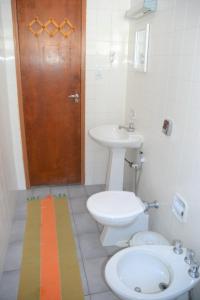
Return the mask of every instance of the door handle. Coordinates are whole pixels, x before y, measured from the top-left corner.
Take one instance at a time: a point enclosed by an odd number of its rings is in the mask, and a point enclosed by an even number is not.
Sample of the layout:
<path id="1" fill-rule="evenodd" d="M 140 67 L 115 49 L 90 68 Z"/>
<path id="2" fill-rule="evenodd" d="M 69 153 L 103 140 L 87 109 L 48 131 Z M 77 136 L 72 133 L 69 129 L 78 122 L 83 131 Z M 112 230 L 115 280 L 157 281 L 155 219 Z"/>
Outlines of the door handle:
<path id="1" fill-rule="evenodd" d="M 79 103 L 80 97 L 79 93 L 74 93 L 76 94 L 72 94 L 68 96 L 68 98 L 76 103 Z"/>

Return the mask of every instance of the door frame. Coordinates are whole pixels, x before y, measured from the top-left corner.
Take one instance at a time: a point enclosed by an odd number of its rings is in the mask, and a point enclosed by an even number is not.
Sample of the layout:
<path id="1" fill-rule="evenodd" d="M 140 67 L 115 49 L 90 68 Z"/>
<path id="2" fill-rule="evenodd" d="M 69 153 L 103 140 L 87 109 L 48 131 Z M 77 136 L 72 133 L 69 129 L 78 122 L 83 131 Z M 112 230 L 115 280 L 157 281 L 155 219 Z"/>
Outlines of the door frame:
<path id="1" fill-rule="evenodd" d="M 16 75 L 17 83 L 18 102 L 21 134 L 22 146 L 23 157 L 25 177 L 26 185 L 26 189 L 31 187 L 30 183 L 29 170 L 28 158 L 26 140 L 25 132 L 24 111 L 23 105 L 22 84 L 21 72 L 20 59 L 20 51 L 19 38 L 17 16 L 17 0 L 11 0 L 12 9 L 13 25 L 13 32 L 15 52 Z M 82 6 L 81 10 L 82 14 L 82 26 L 81 49 L 81 167 L 81 184 L 85 184 L 85 67 L 86 45 L 86 0 L 82 0 Z"/>

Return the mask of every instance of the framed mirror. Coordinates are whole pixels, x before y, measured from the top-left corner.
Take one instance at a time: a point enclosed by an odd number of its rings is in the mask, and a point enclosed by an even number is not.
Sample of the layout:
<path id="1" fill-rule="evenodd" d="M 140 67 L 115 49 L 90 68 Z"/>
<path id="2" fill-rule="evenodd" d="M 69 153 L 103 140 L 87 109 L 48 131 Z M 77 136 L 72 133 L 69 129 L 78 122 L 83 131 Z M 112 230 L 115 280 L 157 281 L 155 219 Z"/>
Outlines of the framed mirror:
<path id="1" fill-rule="evenodd" d="M 135 38 L 134 60 L 134 68 L 136 71 L 143 72 L 147 72 L 147 67 L 148 53 L 149 35 L 149 24 L 147 24 L 146 27 L 136 31 Z"/>

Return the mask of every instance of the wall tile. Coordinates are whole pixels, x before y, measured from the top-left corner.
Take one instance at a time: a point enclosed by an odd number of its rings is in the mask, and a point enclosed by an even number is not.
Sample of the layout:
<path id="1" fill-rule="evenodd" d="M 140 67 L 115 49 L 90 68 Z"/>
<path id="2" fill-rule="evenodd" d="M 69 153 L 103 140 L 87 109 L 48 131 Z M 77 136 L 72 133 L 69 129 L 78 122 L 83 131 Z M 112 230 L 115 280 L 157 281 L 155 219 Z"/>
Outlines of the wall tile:
<path id="1" fill-rule="evenodd" d="M 102 147 L 98 145 L 88 137 L 88 129 L 99 125 L 117 123 L 122 123 L 124 118 L 124 111 L 126 91 L 126 79 L 128 48 L 129 22 L 124 18 L 125 12 L 130 6 L 130 0 L 108 0 L 110 1 L 103 0 L 101 1 L 87 1 L 87 23 L 86 38 L 87 42 L 86 61 L 86 184 L 104 184 L 106 176 L 106 169 L 108 158 L 108 151 Z M 110 58 L 114 52 L 114 60 L 112 64 Z"/>
<path id="2" fill-rule="evenodd" d="M 15 120 L 16 114 L 11 120 L 10 110 L 13 103 L 13 106 L 17 107 L 17 102 L 12 102 L 10 96 L 14 95 L 16 87 L 12 81 L 13 77 L 15 73 L 14 69 L 13 42 L 11 39 L 12 27 L 11 18 L 10 1 L 1 1 L 0 4 L 0 74 L 0 126 L 1 130 L 0 137 L 0 241 L 1 239 L 0 248 L 0 279 L 2 274 L 5 255 L 11 230 L 12 221 L 17 200 L 20 202 L 20 197 L 23 197 L 21 193 L 13 191 L 18 187 L 18 180 L 15 162 L 15 156 L 17 151 L 14 152 L 13 147 L 18 137 L 12 137 L 13 132 L 12 121 L 17 129 L 19 124 L 15 124 L 16 118 Z M 19 171 L 20 168 L 19 161 L 17 161 Z M 11 81 L 7 82 L 10 74 Z"/>
<path id="3" fill-rule="evenodd" d="M 148 201 L 159 200 L 160 208 L 151 212 L 150 219 L 150 227 L 166 236 L 171 242 L 174 238 L 181 239 L 186 247 L 193 248 L 196 252 L 199 260 L 200 254 L 200 241 L 197 237 L 200 224 L 199 214 L 200 208 L 199 194 L 200 162 L 199 154 L 200 150 L 199 116 L 200 102 L 200 40 L 199 36 L 200 2 L 196 0 L 180 0 L 172 1 L 158 0 L 158 11 L 152 16 L 132 23 L 130 27 L 129 52 L 131 58 L 133 51 L 133 38 L 135 30 L 140 26 L 145 26 L 146 22 L 150 22 L 150 41 L 148 70 L 146 74 L 136 73 L 130 65 L 128 69 L 126 115 L 127 120 L 130 107 L 134 107 L 137 115 L 136 124 L 136 129 L 144 135 L 144 154 L 146 158 L 140 184 L 139 194 L 142 199 Z M 189 207 L 187 223 L 181 223 L 176 219 L 171 210 L 171 206 L 174 194 L 178 192 L 188 202 Z M 164 136 L 161 131 L 162 123 L 164 118 L 170 118 L 173 122 L 173 131 L 170 137 Z M 193 299 L 198 300 L 200 293 L 200 285 L 194 289 Z M 130 189 L 131 179 L 126 177 L 126 186 Z M 131 176 L 130 172 L 126 172 L 126 176 Z"/>

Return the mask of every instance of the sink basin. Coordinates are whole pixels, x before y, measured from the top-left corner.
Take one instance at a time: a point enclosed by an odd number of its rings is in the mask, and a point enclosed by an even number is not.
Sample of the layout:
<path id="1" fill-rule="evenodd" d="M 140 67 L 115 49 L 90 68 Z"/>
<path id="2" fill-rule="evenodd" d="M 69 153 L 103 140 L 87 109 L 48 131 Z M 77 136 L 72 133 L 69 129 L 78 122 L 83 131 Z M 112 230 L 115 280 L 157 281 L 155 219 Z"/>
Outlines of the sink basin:
<path id="1" fill-rule="evenodd" d="M 152 246 L 146 245 L 144 246 L 131 247 L 120 251 L 111 258 L 108 262 L 105 269 L 105 277 L 107 282 L 110 287 L 121 299 L 128 300 L 166 300 L 175 299 L 190 290 L 198 283 L 200 278 L 194 279 L 188 275 L 189 265 L 185 263 L 184 258 L 186 253 L 186 249 L 184 249 L 183 254 L 179 255 L 175 254 L 172 246 Z"/>
<path id="2" fill-rule="evenodd" d="M 136 149 L 140 148 L 143 142 L 143 137 L 136 132 L 128 132 L 124 129 L 119 129 L 119 125 L 102 125 L 89 130 L 89 136 L 94 140 L 101 145 L 109 148 L 110 152 L 109 162 L 107 170 L 106 190 L 123 190 L 124 163 L 126 149 L 129 148 Z"/>
<path id="3" fill-rule="evenodd" d="M 137 148 L 141 147 L 143 140 L 142 136 L 135 132 L 128 132 L 124 129 L 119 129 L 119 125 L 102 125 L 89 130 L 89 134 L 95 141 L 104 146 L 114 148 Z"/>

